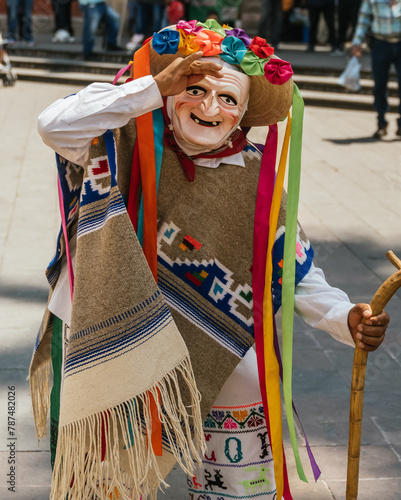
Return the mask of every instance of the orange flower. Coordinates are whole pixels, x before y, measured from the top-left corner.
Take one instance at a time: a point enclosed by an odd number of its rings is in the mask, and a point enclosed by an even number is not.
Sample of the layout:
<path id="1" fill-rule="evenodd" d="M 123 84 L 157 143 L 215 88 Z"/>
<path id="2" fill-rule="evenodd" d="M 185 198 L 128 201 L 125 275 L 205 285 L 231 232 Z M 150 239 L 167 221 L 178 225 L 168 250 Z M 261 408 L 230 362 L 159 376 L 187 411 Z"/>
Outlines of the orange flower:
<path id="1" fill-rule="evenodd" d="M 199 44 L 199 49 L 203 52 L 204 56 L 211 56 L 220 54 L 222 51 L 220 45 L 224 37 L 216 32 L 209 30 L 203 30 L 197 34 L 195 38 L 195 43 Z"/>

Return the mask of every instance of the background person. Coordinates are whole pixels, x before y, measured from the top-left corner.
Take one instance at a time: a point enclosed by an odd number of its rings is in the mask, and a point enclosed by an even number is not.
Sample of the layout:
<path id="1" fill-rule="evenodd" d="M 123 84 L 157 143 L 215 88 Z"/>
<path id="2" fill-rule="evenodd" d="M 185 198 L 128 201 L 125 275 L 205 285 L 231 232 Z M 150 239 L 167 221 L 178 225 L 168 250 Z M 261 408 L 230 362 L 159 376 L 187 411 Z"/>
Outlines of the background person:
<path id="1" fill-rule="evenodd" d="M 305 4 L 308 9 L 310 25 L 309 32 L 309 38 L 307 50 L 309 52 L 313 52 L 317 43 L 317 34 L 318 26 L 321 15 L 323 16 L 327 26 L 329 36 L 328 41 L 331 46 L 331 51 L 332 55 L 340 55 L 337 38 L 335 24 L 335 0 L 304 0 Z"/>
<path id="2" fill-rule="evenodd" d="M 120 21 L 120 16 L 114 9 L 103 0 L 79 0 L 79 4 L 83 14 L 83 29 L 82 38 L 84 59 L 89 60 L 94 57 L 94 46 L 96 36 L 100 23 L 104 23 L 107 31 L 107 43 L 106 50 L 113 51 L 118 50 L 122 50 L 117 44 L 117 39 Z"/>
<path id="3" fill-rule="evenodd" d="M 55 28 L 55 32 L 51 42 L 56 43 L 72 43 L 76 41 L 73 35 L 73 29 L 71 19 L 71 12 L 72 4 L 73 0 L 52 0 L 52 7 L 54 12 Z"/>
<path id="4" fill-rule="evenodd" d="M 11 46 L 18 40 L 18 33 L 21 33 L 21 41 L 25 42 L 29 45 L 33 46 L 34 42 L 32 26 L 32 18 L 33 0 L 7 0 L 8 16 L 8 36 L 7 34 L 8 45 Z"/>
<path id="5" fill-rule="evenodd" d="M 260 36 L 270 41 L 273 47 L 277 48 L 280 40 L 281 32 L 283 9 L 282 0 L 261 0 L 261 16 L 259 26 L 259 30 Z"/>
<path id="6" fill-rule="evenodd" d="M 133 52 L 139 48 L 144 40 L 153 34 L 153 32 L 159 32 L 164 22 L 165 4 L 165 0 L 135 0 L 135 31 L 130 41 L 126 45 L 126 49 Z"/>
<path id="7" fill-rule="evenodd" d="M 339 48 L 343 50 L 346 42 L 353 38 L 355 29 L 357 22 L 359 9 L 361 4 L 361 0 L 338 0 L 338 34 Z"/>
<path id="8" fill-rule="evenodd" d="M 371 62 L 374 85 L 373 93 L 374 97 L 374 106 L 377 113 L 377 119 L 378 127 L 372 137 L 379 139 L 387 135 L 387 122 L 385 115 L 388 110 L 387 95 L 387 86 L 389 78 L 390 68 L 394 64 L 397 73 L 398 89 L 400 101 L 398 110 L 400 116 L 397 121 L 396 135 L 401 137 L 401 10 L 401 0 L 391 0 L 387 1 L 377 0 L 363 0 L 359 13 L 357 25 L 352 43 L 352 54 L 358 57 L 362 55 L 361 44 L 369 28 L 370 31 L 371 43 Z"/>

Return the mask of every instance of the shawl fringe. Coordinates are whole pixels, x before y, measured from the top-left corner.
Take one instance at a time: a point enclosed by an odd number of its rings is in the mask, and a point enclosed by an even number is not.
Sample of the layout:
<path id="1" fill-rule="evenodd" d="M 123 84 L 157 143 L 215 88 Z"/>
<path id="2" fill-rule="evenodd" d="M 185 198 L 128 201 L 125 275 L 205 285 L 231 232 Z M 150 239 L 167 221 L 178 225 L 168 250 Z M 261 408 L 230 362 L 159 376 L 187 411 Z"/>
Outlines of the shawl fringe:
<path id="1" fill-rule="evenodd" d="M 34 372 L 30 374 L 29 379 L 35 429 L 38 441 L 46 435 L 47 431 L 47 418 L 50 407 L 50 384 L 51 362 L 51 358 L 37 368 Z"/>
<path id="2" fill-rule="evenodd" d="M 171 452 L 183 470 L 193 476 L 194 460 L 200 464 L 206 448 L 202 426 L 200 407 L 200 394 L 197 389 L 191 364 L 188 356 L 153 386 L 133 399 L 83 419 L 60 427 L 58 437 L 57 452 L 55 461 L 50 499 L 57 500 L 68 496 L 69 500 L 86 500 L 93 497 L 102 500 L 117 499 L 121 500 L 156 499 L 158 489 L 169 486 L 164 480 L 152 447 L 148 443 L 151 434 L 152 422 L 149 403 L 151 394 L 156 402 L 160 419 L 162 423 L 164 452 Z M 182 380 L 189 391 L 190 405 L 186 408 L 181 393 L 179 384 Z M 127 470 L 122 470 L 120 456 L 123 447 L 126 454 L 129 466 Z"/>

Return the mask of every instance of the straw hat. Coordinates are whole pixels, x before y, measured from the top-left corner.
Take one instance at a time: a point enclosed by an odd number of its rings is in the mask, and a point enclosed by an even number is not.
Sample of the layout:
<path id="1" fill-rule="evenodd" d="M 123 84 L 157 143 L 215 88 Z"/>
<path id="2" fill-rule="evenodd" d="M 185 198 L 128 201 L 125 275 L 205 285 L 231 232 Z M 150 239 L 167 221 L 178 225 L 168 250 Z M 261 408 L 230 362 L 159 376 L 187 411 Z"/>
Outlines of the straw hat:
<path id="1" fill-rule="evenodd" d="M 273 48 L 268 45 L 265 40 L 259 37 L 254 37 L 252 41 L 245 32 L 238 28 L 221 27 L 215 20 L 207 20 L 206 23 L 180 21 L 177 25 L 167 27 L 154 35 L 150 41 L 150 69 L 152 76 L 157 75 L 178 57 L 184 57 L 198 50 L 203 51 L 205 57 L 212 56 L 221 58 L 227 62 L 238 67 L 251 78 L 251 82 L 248 108 L 240 124 L 246 127 L 270 125 L 276 123 L 285 117 L 292 103 L 293 86 L 292 79 L 292 70 L 289 64 L 273 54 Z"/>

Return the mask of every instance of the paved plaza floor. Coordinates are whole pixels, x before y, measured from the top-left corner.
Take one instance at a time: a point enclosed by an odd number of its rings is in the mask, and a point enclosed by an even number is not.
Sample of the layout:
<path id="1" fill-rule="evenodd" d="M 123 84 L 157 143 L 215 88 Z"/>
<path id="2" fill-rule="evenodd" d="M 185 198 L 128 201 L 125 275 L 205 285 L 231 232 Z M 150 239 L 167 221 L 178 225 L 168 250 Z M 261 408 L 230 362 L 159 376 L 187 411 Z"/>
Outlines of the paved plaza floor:
<path id="1" fill-rule="evenodd" d="M 28 387 L 26 379 L 32 350 L 48 293 L 44 270 L 53 253 L 60 222 L 56 194 L 56 173 L 54 155 L 42 142 L 36 130 L 37 115 L 56 99 L 78 91 L 76 87 L 23 82 L 17 82 L 14 88 L 0 88 L 0 399 L 0 499 L 5 500 L 44 500 L 49 497 L 51 475 L 48 437 L 38 444 L 35 436 Z M 376 125 L 374 113 L 315 108 L 306 108 L 304 125 L 303 169 L 301 191 L 300 220 L 315 249 L 316 263 L 323 268 L 330 283 L 345 290 L 354 302 L 369 301 L 377 288 L 395 269 L 385 258 L 386 251 L 392 249 L 401 257 L 401 141 L 395 137 L 395 116 L 390 116 L 390 135 L 380 142 L 370 139 Z M 296 318 L 295 327 L 294 370 L 293 384 L 295 404 L 322 473 L 319 483 L 303 484 L 297 478 L 290 450 L 287 449 L 294 500 L 340 500 L 345 498 L 346 457 L 347 453 L 349 395 L 353 350 L 336 342 L 323 332 L 312 329 Z M 383 348 L 369 356 L 365 397 L 360 479 L 360 499 L 400 500 L 401 487 L 401 388 L 399 383 L 401 371 L 401 292 L 388 305 L 391 323 Z M 187 500 L 185 476 L 175 469 L 169 477 L 171 486 L 165 495 L 159 494 L 159 500 Z M 10 441 L 7 417 L 7 407 L 10 390 L 16 397 L 16 436 Z M 16 492 L 8 491 L 10 444 L 16 442 Z M 306 458 L 304 441 L 299 437 L 302 455 Z"/>

